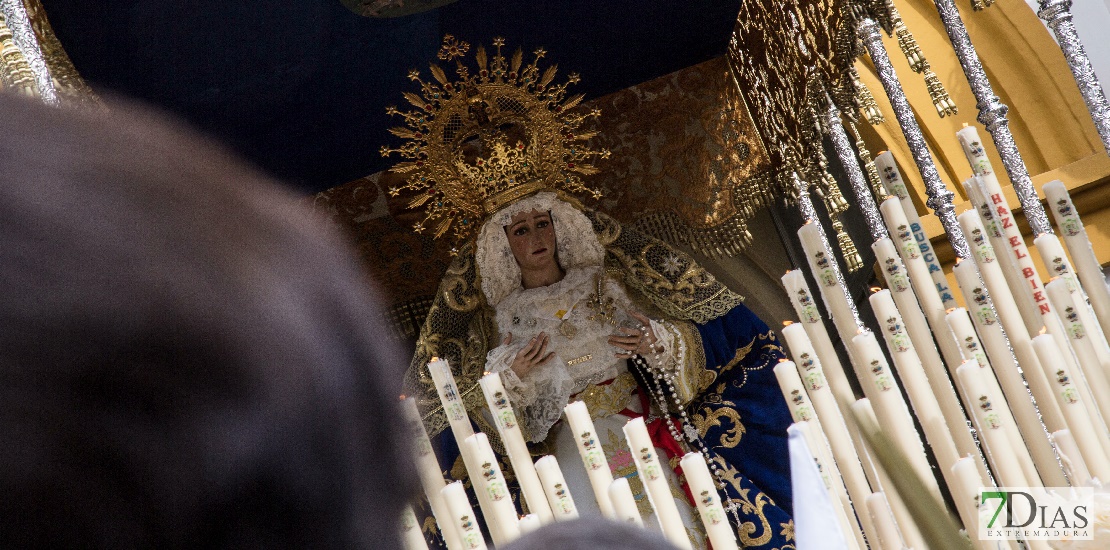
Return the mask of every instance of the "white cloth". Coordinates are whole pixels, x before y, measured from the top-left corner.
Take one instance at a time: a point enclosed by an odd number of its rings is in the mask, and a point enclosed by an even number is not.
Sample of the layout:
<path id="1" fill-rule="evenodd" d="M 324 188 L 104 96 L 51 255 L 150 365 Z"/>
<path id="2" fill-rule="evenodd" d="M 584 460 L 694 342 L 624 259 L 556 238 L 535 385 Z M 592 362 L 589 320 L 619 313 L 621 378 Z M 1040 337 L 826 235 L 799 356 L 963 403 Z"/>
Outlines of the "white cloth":
<path id="1" fill-rule="evenodd" d="M 801 550 L 847 550 L 848 546 L 829 495 L 815 461 L 797 424 L 793 424 L 787 429 L 791 471 L 791 485 L 793 497 L 796 549 Z"/>

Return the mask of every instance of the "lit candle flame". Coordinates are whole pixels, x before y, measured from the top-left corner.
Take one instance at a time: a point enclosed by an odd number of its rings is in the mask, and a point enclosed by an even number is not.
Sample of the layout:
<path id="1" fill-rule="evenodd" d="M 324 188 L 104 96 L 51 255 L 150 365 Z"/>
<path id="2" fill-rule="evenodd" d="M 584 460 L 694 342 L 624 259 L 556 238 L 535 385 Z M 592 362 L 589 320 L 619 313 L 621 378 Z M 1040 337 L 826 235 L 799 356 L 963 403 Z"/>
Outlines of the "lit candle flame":
<path id="1" fill-rule="evenodd" d="M 794 323 L 792 322 L 794 321 L 787 320 L 785 321 L 783 321 L 783 326 L 788 326 Z"/>
<path id="2" fill-rule="evenodd" d="M 870 287 L 871 292 L 874 293 L 880 292 L 883 289 L 880 287 Z"/>

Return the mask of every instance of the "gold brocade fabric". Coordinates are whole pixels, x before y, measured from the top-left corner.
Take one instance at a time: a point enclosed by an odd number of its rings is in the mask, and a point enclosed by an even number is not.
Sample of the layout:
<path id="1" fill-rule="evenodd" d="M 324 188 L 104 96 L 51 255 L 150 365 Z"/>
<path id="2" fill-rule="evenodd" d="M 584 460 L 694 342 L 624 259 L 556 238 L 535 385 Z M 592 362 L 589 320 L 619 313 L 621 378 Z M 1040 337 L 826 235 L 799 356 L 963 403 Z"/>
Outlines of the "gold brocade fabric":
<path id="1" fill-rule="evenodd" d="M 403 382 L 405 394 L 415 396 L 430 435 L 435 435 L 447 427 L 435 387 L 426 367 L 432 356 L 447 359 L 467 410 L 478 410 L 484 407 L 484 397 L 478 383 L 485 370 L 487 352 L 498 344 L 493 310 L 487 304 L 480 287 L 472 246 L 467 244 L 459 253 L 446 271 L 420 333 L 415 354 Z M 725 287 L 684 253 L 635 230 L 624 228 L 614 219 L 595 211 L 586 211 L 600 241 L 607 251 L 606 270 L 618 277 L 633 296 L 638 294 L 670 320 L 704 323 L 725 313 L 740 304 L 743 298 Z"/>
<path id="2" fill-rule="evenodd" d="M 613 153 L 592 181 L 605 192 L 597 207 L 624 223 L 669 241 L 687 244 L 708 255 L 735 254 L 752 239 L 746 223 L 754 214 L 751 200 L 762 188 L 746 185 L 752 177 L 771 166 L 746 103 L 732 81 L 725 58 L 718 58 L 588 102 L 589 106 L 601 109 L 596 142 Z"/>
<path id="3" fill-rule="evenodd" d="M 854 5 L 861 7 L 871 2 L 842 0 L 783 0 L 774 2 L 743 2 L 728 49 L 728 60 L 739 89 L 749 105 L 755 106 L 752 114 L 769 157 L 772 171 L 798 170 L 807 181 L 818 182 L 822 178 L 808 175 L 817 173 L 815 162 L 821 142 L 813 127 L 814 107 L 826 104 L 826 93 L 830 95 L 843 112 L 855 112 L 855 99 L 849 71 L 858 52 L 855 36 L 856 19 L 851 14 Z M 788 180 L 768 177 L 763 182 L 771 186 L 777 196 L 793 197 L 795 192 Z"/>

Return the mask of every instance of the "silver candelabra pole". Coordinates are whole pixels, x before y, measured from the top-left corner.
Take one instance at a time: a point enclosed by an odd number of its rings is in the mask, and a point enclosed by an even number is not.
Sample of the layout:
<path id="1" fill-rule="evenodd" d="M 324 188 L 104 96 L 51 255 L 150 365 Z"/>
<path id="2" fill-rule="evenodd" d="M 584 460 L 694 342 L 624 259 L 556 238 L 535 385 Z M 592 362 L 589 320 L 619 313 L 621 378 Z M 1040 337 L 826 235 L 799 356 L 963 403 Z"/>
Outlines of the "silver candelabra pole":
<path id="1" fill-rule="evenodd" d="M 23 54 L 27 61 L 35 80 L 38 93 L 43 102 L 50 105 L 57 105 L 59 100 L 47 64 L 34 33 L 29 16 L 21 0 L 0 0 L 0 12 L 7 18 L 7 25 L 13 34 L 12 40 Z"/>
<path id="2" fill-rule="evenodd" d="M 857 206 L 864 215 L 872 237 L 876 241 L 888 236 L 888 232 L 871 192 L 866 177 L 861 169 L 854 150 L 845 131 L 840 117 L 840 113 L 835 104 L 830 98 L 828 102 L 829 106 L 825 114 L 829 133 L 840 162 L 846 172 L 857 201 Z"/>
<path id="3" fill-rule="evenodd" d="M 1071 12 L 1072 0 L 1038 0 L 1040 7 L 1038 14 L 1054 32 L 1075 79 L 1106 150 L 1110 153 L 1110 106 L 1074 26 Z"/>
<path id="4" fill-rule="evenodd" d="M 940 177 L 921 131 L 885 49 L 878 24 L 872 18 L 863 18 L 858 29 L 858 33 L 872 60 L 880 80 L 888 96 L 900 127 L 909 146 L 915 162 L 924 180 L 928 197 L 927 204 L 934 212 L 940 221 L 957 258 L 971 259 L 970 249 L 964 237 L 955 214 L 955 208 L 953 203 L 954 193 L 948 189 Z"/>
<path id="5" fill-rule="evenodd" d="M 1038 198 L 1026 167 L 1008 126 L 1006 115 L 1008 108 L 994 92 L 979 59 L 956 7 L 952 0 L 933 0 L 955 51 L 959 59 L 964 73 L 977 100 L 978 119 L 991 135 L 1026 217 L 1035 236 L 1053 233 L 1048 218 Z"/>

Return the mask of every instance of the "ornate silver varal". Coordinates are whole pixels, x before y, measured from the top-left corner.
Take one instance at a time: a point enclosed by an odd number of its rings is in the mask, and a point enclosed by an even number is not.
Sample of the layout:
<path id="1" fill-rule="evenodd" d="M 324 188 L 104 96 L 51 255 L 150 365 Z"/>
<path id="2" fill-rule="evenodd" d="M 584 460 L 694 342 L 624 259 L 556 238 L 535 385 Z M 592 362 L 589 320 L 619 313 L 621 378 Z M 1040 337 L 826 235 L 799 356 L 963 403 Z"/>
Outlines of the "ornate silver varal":
<path id="1" fill-rule="evenodd" d="M 796 202 L 800 213 L 805 221 L 813 223 L 817 225 L 824 250 L 828 257 L 836 258 L 824 229 L 818 217 L 808 191 L 808 184 L 800 178 L 797 172 L 792 172 L 791 177 L 796 188 L 797 197 Z M 852 314 L 854 323 L 861 328 L 865 327 L 859 315 L 858 310 L 849 290 L 848 286 L 838 262 L 831 262 L 832 268 L 835 274 L 840 288 L 844 294 Z"/>
<path id="2" fill-rule="evenodd" d="M 43 102 L 52 105 L 58 104 L 58 98 L 46 60 L 40 48 L 25 7 L 22 0 L 0 0 L 0 10 L 6 18 L 6 23 L 13 35 L 12 40 L 22 53 L 34 75 L 36 87 Z"/>
<path id="3" fill-rule="evenodd" d="M 1065 56 L 1106 150 L 1110 153 L 1110 106 L 1074 26 L 1071 12 L 1072 0 L 1038 0 L 1040 7 L 1038 14 L 1054 32 L 1058 42 Z"/>
<path id="4" fill-rule="evenodd" d="M 867 179 L 860 166 L 855 153 L 843 126 L 839 110 L 830 99 L 828 108 L 826 112 L 828 129 L 836 152 L 841 164 L 848 176 L 849 181 L 857 201 L 857 206 L 864 216 L 873 239 L 878 240 L 888 236 L 888 231 L 871 193 Z"/>
<path id="5" fill-rule="evenodd" d="M 994 92 L 979 59 L 956 7 L 952 0 L 933 0 L 955 51 L 959 59 L 964 73 L 977 100 L 978 115 L 977 120 L 983 124 L 992 137 L 1026 217 L 1035 236 L 1052 232 L 1051 226 L 1037 195 L 1026 167 L 1008 126 L 1006 115 L 1008 109 Z"/>
<path id="6" fill-rule="evenodd" d="M 956 217 L 953 201 L 954 193 L 948 189 L 940 177 L 926 143 L 883 44 L 878 25 L 873 19 L 863 18 L 858 29 L 858 33 L 872 60 L 880 80 L 888 96 L 900 127 L 908 144 L 915 162 L 923 178 L 928 196 L 927 206 L 932 209 L 940 221 L 957 258 L 971 259 L 970 250 Z"/>

